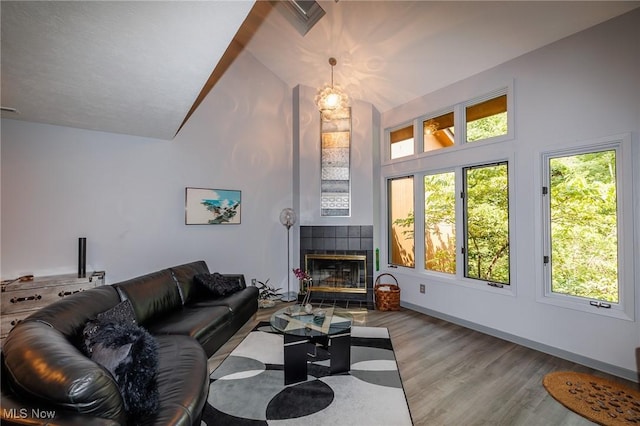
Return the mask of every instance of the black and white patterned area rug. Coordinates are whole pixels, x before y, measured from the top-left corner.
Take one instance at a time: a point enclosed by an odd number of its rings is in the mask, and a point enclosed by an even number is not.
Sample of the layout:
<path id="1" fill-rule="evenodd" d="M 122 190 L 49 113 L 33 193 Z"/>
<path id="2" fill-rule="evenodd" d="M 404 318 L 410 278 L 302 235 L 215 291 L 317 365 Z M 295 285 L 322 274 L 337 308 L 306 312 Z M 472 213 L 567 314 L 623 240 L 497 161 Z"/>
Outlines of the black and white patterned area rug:
<path id="1" fill-rule="evenodd" d="M 351 361 L 351 372 L 335 375 L 329 374 L 328 354 L 321 348 L 310 348 L 312 352 L 317 349 L 315 358 L 308 364 L 308 380 L 285 387 L 283 367 L 283 336 L 272 331 L 268 323 L 260 323 L 232 352 L 212 374 L 208 399 L 203 412 L 202 425 L 230 425 L 387 425 L 400 426 L 413 424 L 410 415 L 390 338 L 386 328 L 352 326 Z"/>

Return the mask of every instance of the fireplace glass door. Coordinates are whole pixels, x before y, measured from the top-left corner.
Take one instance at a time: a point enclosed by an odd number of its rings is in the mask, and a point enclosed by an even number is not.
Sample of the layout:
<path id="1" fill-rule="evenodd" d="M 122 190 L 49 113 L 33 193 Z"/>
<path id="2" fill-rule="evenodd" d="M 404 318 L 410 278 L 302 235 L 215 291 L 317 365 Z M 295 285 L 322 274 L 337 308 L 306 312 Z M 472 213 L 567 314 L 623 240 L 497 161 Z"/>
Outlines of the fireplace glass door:
<path id="1" fill-rule="evenodd" d="M 366 255 L 307 254 L 305 257 L 305 268 L 308 274 L 312 276 L 312 281 L 310 285 L 314 291 L 361 293 L 366 293 Z"/>

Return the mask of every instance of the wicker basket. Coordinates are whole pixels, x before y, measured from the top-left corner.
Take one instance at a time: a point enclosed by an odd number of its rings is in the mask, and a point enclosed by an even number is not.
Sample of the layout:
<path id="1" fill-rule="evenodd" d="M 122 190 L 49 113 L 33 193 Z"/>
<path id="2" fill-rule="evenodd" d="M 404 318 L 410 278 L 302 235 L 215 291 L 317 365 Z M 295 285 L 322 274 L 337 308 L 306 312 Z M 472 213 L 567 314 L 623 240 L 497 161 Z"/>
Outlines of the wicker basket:
<path id="1" fill-rule="evenodd" d="M 400 309 L 400 290 L 397 279 L 392 274 L 384 273 L 377 277 L 374 286 L 375 305 L 377 310 L 384 311 L 396 311 Z M 395 284 L 385 283 L 381 283 L 381 278 L 386 276 L 392 278 Z"/>

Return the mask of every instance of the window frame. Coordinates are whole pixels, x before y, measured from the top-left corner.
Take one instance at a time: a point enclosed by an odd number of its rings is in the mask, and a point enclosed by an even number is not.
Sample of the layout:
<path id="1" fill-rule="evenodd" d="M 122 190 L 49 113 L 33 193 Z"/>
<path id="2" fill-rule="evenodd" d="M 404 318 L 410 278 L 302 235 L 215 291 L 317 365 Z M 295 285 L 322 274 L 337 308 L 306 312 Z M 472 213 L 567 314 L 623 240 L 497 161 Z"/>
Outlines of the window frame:
<path id="1" fill-rule="evenodd" d="M 634 248 L 633 203 L 635 191 L 632 162 L 637 160 L 637 150 L 632 147 L 631 134 L 623 134 L 586 141 L 580 141 L 563 144 L 552 149 L 544 150 L 539 153 L 540 192 L 539 201 L 540 229 L 543 234 L 537 260 L 541 276 L 536 298 L 538 302 L 615 318 L 634 321 L 635 290 L 634 285 L 635 274 L 634 267 L 635 252 Z M 550 197 L 543 194 L 543 187 L 550 188 L 549 171 L 549 160 L 553 158 L 597 152 L 615 150 L 616 154 L 617 233 L 618 237 L 618 303 L 603 302 L 604 305 L 593 299 L 553 292 L 551 288 L 551 244 Z M 545 262 L 548 256 L 549 261 Z"/>
<path id="2" fill-rule="evenodd" d="M 514 80 L 509 80 L 472 98 L 436 108 L 428 112 L 417 115 L 411 120 L 398 121 L 396 125 L 386 126 L 383 133 L 384 139 L 381 149 L 381 218 L 386 227 L 381 233 L 381 246 L 389 250 L 389 216 L 388 181 L 394 178 L 411 175 L 414 177 L 414 267 L 406 267 L 388 263 L 380 269 L 389 268 L 431 282 L 462 287 L 515 297 L 517 293 L 517 247 L 513 244 L 516 240 L 515 211 L 516 188 L 515 169 L 515 152 L 510 145 L 515 137 L 514 124 Z M 509 261 L 510 285 L 492 286 L 485 280 L 465 277 L 465 256 L 460 252 L 465 238 L 462 200 L 460 194 L 462 187 L 462 170 L 466 167 L 493 164 L 507 162 L 509 193 L 509 222 L 510 256 Z M 424 176 L 451 171 L 455 172 L 456 202 L 455 206 L 456 234 L 456 270 L 455 274 L 425 269 L 425 233 Z M 507 134 L 466 143 L 466 107 L 507 94 Z M 454 114 L 454 145 L 446 148 L 424 152 L 423 129 L 423 121 L 451 112 Z M 397 158 L 391 159 L 390 133 L 409 125 L 413 123 L 414 145 L 414 154 Z M 391 253 L 387 253 L 388 260 Z"/>
<path id="3" fill-rule="evenodd" d="M 513 230 L 512 197 L 512 167 L 509 167 L 509 160 L 499 161 L 462 166 L 460 176 L 462 180 L 462 188 L 460 194 L 460 199 L 462 218 L 463 222 L 460 226 L 463 232 L 460 244 L 460 252 L 464 246 L 464 252 L 459 254 L 461 255 L 456 258 L 462 260 L 462 273 L 464 279 L 474 282 L 483 282 L 490 286 L 498 288 L 510 287 L 512 285 L 513 275 L 512 269 L 514 263 L 512 253 L 512 247 L 515 246 L 511 243 Z M 507 227 L 509 247 L 509 272 L 508 283 L 492 281 L 467 276 L 468 274 L 468 261 L 469 249 L 467 245 L 468 239 L 468 214 L 467 210 L 468 204 L 468 194 L 466 176 L 468 170 L 501 165 L 506 166 L 507 180 Z M 464 198 L 461 194 L 464 193 Z"/>
<path id="4" fill-rule="evenodd" d="M 515 283 L 516 271 L 516 247 L 510 242 L 515 240 L 515 231 L 514 196 L 515 191 L 514 182 L 514 160 L 513 153 L 505 156 L 498 146 L 492 146 L 482 158 L 472 162 L 470 161 L 447 167 L 439 168 L 432 168 L 419 172 L 410 172 L 416 168 L 407 162 L 402 163 L 401 168 L 405 172 L 392 175 L 383 175 L 382 178 L 386 189 L 391 180 L 408 176 L 413 176 L 414 180 L 414 267 L 409 267 L 387 263 L 387 268 L 399 269 L 406 273 L 429 279 L 431 281 L 438 282 L 513 296 L 517 295 L 517 287 Z M 463 201 L 460 195 L 463 185 L 463 168 L 502 163 L 507 164 L 509 192 L 508 200 L 509 214 L 509 222 L 510 256 L 509 260 L 510 284 L 494 286 L 489 281 L 465 277 L 465 255 L 460 252 L 465 237 L 464 230 L 464 222 Z M 425 252 L 424 223 L 424 176 L 454 171 L 456 194 L 455 202 L 456 262 L 456 270 L 455 274 L 429 270 L 424 267 Z M 390 225 L 388 191 L 385 190 L 383 202 L 384 203 L 386 230 L 382 233 L 385 246 L 389 250 Z M 416 220 L 419 216 L 423 220 Z M 391 253 L 387 253 L 388 260 Z M 422 236 L 419 240 L 416 236 Z"/>
<path id="5" fill-rule="evenodd" d="M 458 104 L 450 107 L 431 112 L 431 113 L 423 115 L 417 118 L 416 123 L 416 129 L 414 133 L 418 130 L 418 134 L 416 144 L 417 154 L 433 154 L 445 150 L 452 149 L 460 145 L 459 141 L 456 137 L 456 133 L 458 133 L 460 110 L 461 108 Z M 424 130 L 423 132 L 424 123 L 432 119 L 445 115 L 450 113 L 453 114 L 454 118 L 453 127 L 454 127 L 453 140 L 453 144 L 450 146 L 432 150 L 426 151 L 425 152 Z"/>
<path id="6" fill-rule="evenodd" d="M 458 207 L 459 203 L 460 186 L 460 173 L 456 171 L 456 168 L 450 168 L 439 170 L 431 170 L 428 172 L 419 174 L 419 181 L 420 189 L 418 192 L 423 197 L 416 203 L 422 207 L 421 223 L 420 226 L 422 230 L 421 235 L 425 235 L 421 244 L 422 250 L 420 266 L 422 270 L 427 274 L 433 274 L 434 276 L 451 277 L 455 278 L 459 273 L 459 238 L 459 217 L 462 215 Z M 429 269 L 426 266 L 427 261 L 426 256 L 426 229 L 425 222 L 426 216 L 425 207 L 426 201 L 424 197 L 424 181 L 427 176 L 439 175 L 453 173 L 454 177 L 454 219 L 455 223 L 453 228 L 456 241 L 455 248 L 455 254 L 456 268 L 454 273 L 445 272 Z M 418 258 L 417 252 L 415 257 Z"/>
<path id="7" fill-rule="evenodd" d="M 417 204 L 416 197 L 417 190 L 416 188 L 418 175 L 414 174 L 403 174 L 396 176 L 392 176 L 385 178 L 386 185 L 385 198 L 388 201 L 391 190 L 391 182 L 396 180 L 412 178 L 413 197 L 414 224 L 413 229 L 414 236 L 413 241 L 413 266 L 409 266 L 401 264 L 396 264 L 392 262 L 393 253 L 391 247 L 392 242 L 390 236 L 391 232 L 391 204 L 386 201 L 386 229 L 387 265 L 391 268 L 402 268 L 410 271 L 414 271 L 418 268 L 417 264 L 418 254 L 418 248 L 416 245 L 416 237 L 418 230 L 418 225 L 416 219 L 416 212 L 415 208 Z"/>
<path id="8" fill-rule="evenodd" d="M 513 91 L 511 86 L 507 86 L 475 98 L 463 103 L 462 108 L 462 114 L 461 139 L 460 143 L 465 145 L 472 144 L 509 140 L 514 138 L 513 113 Z M 500 97 L 506 95 L 507 117 L 507 133 L 500 135 L 493 136 L 488 138 L 471 141 L 467 141 L 467 115 L 466 110 L 470 107 Z"/>
<path id="9" fill-rule="evenodd" d="M 410 122 L 405 122 L 385 130 L 385 158 L 389 161 L 402 161 L 411 158 L 417 154 L 418 144 L 417 140 L 419 137 L 416 133 L 416 120 L 414 120 Z M 392 133 L 409 127 L 413 127 L 413 154 L 410 154 L 396 158 L 392 158 L 392 150 L 391 135 Z"/>
<path id="10" fill-rule="evenodd" d="M 384 129 L 384 142 L 381 154 L 383 159 L 381 166 L 414 159 L 438 155 L 465 148 L 470 145 L 485 145 L 507 141 L 515 139 L 515 108 L 514 83 L 512 79 L 504 84 L 500 85 L 498 89 L 487 91 L 470 99 L 466 99 L 449 105 L 432 110 L 425 114 L 421 114 L 409 121 L 403 121 Z M 503 95 L 507 95 L 507 130 L 506 134 L 479 140 L 467 142 L 466 119 L 466 108 Z M 424 152 L 423 122 L 429 119 L 434 118 L 453 111 L 455 132 L 453 145 L 445 148 L 428 151 Z M 413 125 L 413 154 L 396 158 L 391 158 L 391 145 L 390 138 L 391 132 Z"/>

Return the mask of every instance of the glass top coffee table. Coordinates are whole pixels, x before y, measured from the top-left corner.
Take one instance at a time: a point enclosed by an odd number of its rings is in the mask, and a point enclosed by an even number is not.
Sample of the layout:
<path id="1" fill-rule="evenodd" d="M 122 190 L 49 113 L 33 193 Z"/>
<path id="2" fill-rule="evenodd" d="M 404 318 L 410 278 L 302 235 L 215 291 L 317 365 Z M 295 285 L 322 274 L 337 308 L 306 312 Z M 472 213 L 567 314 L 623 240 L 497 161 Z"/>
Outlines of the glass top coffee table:
<path id="1" fill-rule="evenodd" d="M 311 342 L 326 345 L 330 356 L 330 374 L 337 374 L 346 372 L 350 370 L 351 327 L 354 317 L 346 310 L 337 307 L 315 308 L 311 313 L 307 313 L 301 305 L 292 305 L 279 310 L 270 317 L 270 324 L 273 329 L 283 334 L 284 338 L 284 363 L 285 385 L 296 383 L 307 380 L 307 366 L 308 358 L 307 344 Z"/>

